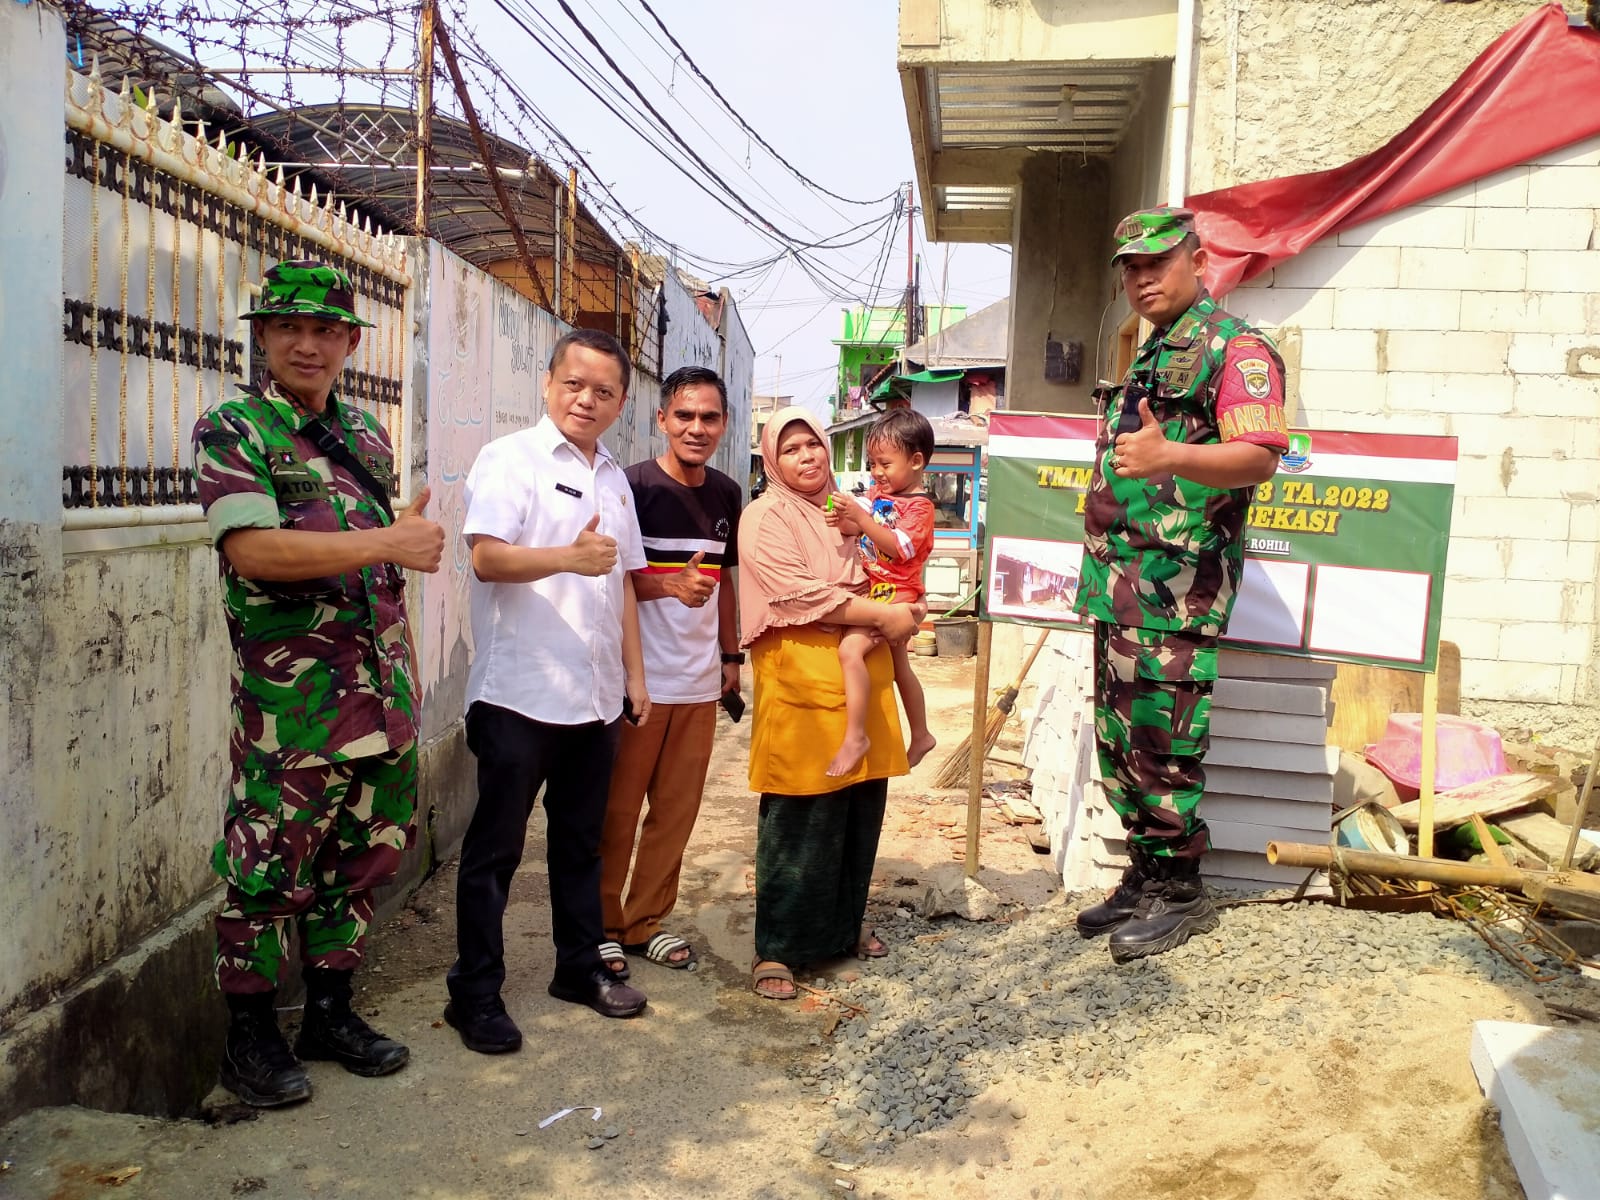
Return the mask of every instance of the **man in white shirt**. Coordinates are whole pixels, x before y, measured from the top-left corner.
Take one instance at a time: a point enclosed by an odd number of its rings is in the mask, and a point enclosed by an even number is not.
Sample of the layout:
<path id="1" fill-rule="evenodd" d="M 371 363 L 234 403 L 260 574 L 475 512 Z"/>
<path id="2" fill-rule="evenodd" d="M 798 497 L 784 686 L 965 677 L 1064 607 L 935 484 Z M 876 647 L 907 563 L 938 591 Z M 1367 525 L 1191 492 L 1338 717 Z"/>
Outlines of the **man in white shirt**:
<path id="1" fill-rule="evenodd" d="M 619 978 L 627 978 L 626 951 L 675 970 L 689 967 L 697 958 L 689 942 L 661 928 L 676 901 L 684 851 L 697 818 L 713 744 L 717 699 L 738 692 L 743 654 L 739 652 L 735 596 L 729 571 L 736 563 L 737 527 L 743 495 L 738 483 L 708 465 L 727 427 L 727 388 L 715 372 L 700 366 L 675 370 L 664 382 L 656 420 L 668 446 L 662 455 L 627 468 L 648 563 L 634 578 L 646 672 L 655 704 L 648 728 L 624 728 L 612 777 L 603 838 L 601 895 L 607 939 L 600 949 Z"/>
<path id="2" fill-rule="evenodd" d="M 518 1050 L 522 1037 L 500 997 L 504 976 L 503 918 L 511 880 L 521 859 L 527 823 L 542 785 L 547 816 L 547 858 L 556 959 L 549 994 L 613 1017 L 633 1017 L 645 1007 L 646 997 L 615 978 L 602 962 L 599 846 L 608 786 L 623 714 L 642 726 L 650 712 L 631 572 L 646 565 L 633 503 L 624 472 L 599 440 L 624 406 L 631 369 L 621 345 L 608 334 L 580 328 L 557 342 L 544 383 L 547 414 L 535 427 L 495 440 L 481 451 L 467 480 L 464 531 L 470 542 L 474 575 L 469 590 L 475 653 L 467 682 L 467 745 L 478 758 L 478 801 L 463 842 L 458 879 L 458 956 L 446 979 L 451 999 L 444 1015 L 468 1048 L 485 1054 Z"/>

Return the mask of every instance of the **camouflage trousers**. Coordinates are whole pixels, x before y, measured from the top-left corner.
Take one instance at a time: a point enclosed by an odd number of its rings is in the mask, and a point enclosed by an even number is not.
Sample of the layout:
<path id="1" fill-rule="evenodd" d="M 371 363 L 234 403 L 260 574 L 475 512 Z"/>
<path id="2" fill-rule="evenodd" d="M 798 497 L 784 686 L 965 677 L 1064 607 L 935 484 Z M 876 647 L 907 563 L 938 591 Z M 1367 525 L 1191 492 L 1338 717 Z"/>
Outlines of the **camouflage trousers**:
<path id="1" fill-rule="evenodd" d="M 1127 831 L 1129 845 L 1157 857 L 1201 857 L 1209 846 L 1208 831 L 1198 811 L 1205 784 L 1203 758 L 1208 747 L 1211 695 L 1217 667 L 1217 639 L 1211 636 L 1140 629 L 1097 622 L 1095 626 L 1095 722 L 1099 763 L 1109 799 Z"/>
<path id="2" fill-rule="evenodd" d="M 265 992 L 276 986 L 289 946 L 290 921 L 298 923 L 305 964 L 343 970 L 359 966 L 373 909 L 372 889 L 392 881 L 412 834 L 416 794 L 417 755 L 415 742 L 396 752 L 334 764 L 279 770 L 234 772 L 221 839 L 213 850 L 213 868 L 227 883 L 225 904 L 216 919 L 218 984 L 225 993 Z"/>

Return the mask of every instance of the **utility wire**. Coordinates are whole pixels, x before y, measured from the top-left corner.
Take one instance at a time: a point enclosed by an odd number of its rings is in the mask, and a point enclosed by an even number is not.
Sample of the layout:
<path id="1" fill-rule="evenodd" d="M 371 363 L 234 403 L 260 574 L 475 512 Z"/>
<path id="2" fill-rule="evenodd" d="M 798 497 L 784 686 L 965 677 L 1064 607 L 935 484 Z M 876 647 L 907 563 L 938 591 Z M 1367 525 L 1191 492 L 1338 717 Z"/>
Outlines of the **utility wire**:
<path id="1" fill-rule="evenodd" d="M 646 0 L 637 0 L 682 57 L 686 64 L 746 132 L 797 178 L 814 189 L 842 202 L 862 206 L 877 206 L 891 199 L 894 193 L 870 200 L 855 199 L 838 194 L 812 179 L 791 163 L 752 126 L 745 119 L 702 70 Z M 568 7 L 563 0 L 558 0 L 564 10 Z"/>

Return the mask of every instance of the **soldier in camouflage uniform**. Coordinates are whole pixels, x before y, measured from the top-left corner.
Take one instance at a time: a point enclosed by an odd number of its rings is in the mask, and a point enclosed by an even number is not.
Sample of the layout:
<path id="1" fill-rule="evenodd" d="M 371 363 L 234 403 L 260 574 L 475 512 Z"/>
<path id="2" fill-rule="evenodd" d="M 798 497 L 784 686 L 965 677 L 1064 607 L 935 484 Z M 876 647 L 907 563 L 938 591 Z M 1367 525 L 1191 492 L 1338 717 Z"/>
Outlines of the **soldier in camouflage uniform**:
<path id="1" fill-rule="evenodd" d="M 275 1107 L 309 1097 L 310 1080 L 277 1027 L 274 1002 L 292 920 L 299 926 L 308 1004 L 296 1048 L 300 1058 L 331 1059 L 360 1075 L 387 1075 L 408 1061 L 407 1048 L 374 1032 L 351 1008 L 351 976 L 362 957 L 374 888 L 391 881 L 412 832 L 416 782 L 417 692 L 401 568 L 437 571 L 443 551 L 443 529 L 422 515 L 427 490 L 394 520 L 387 495 L 397 482 L 391 444 L 375 417 L 340 401 L 334 386 L 361 336 L 350 280 L 341 270 L 314 262 L 283 262 L 267 270 L 258 307 L 248 313 L 267 365 L 260 382 L 200 417 L 192 434 L 198 488 L 218 554 L 232 648 L 232 783 L 213 867 L 226 882 L 226 899 L 217 920 L 217 980 L 231 1011 L 221 1082 L 249 1104 Z"/>
<path id="2" fill-rule="evenodd" d="M 1218 923 L 1198 871 L 1209 837 L 1197 810 L 1203 792 L 1211 691 L 1217 672 L 1218 638 L 1225 631 L 1243 568 L 1242 534 L 1254 485 L 1271 477 L 1288 445 L 1283 403 L 1284 364 L 1270 340 L 1218 307 L 1201 284 L 1207 260 L 1188 209 L 1164 208 L 1133 213 L 1117 226 L 1115 256 L 1132 308 L 1154 327 L 1120 385 L 1102 392 L 1095 470 L 1085 503 L 1085 550 L 1076 609 L 1095 621 L 1096 730 L 1101 772 L 1126 832 L 1131 865 L 1110 898 L 1080 914 L 1077 927 L 1087 937 L 1111 931 L 1110 949 L 1116 961 L 1165 952 Z"/>

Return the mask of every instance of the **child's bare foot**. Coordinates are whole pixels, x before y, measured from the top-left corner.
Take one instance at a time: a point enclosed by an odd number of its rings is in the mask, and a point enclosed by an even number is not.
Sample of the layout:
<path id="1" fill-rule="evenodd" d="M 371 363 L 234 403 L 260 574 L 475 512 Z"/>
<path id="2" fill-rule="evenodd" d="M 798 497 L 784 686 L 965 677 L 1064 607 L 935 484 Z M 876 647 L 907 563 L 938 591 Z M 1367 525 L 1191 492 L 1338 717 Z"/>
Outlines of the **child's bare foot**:
<path id="1" fill-rule="evenodd" d="M 826 770 L 826 775 L 830 777 L 841 777 L 854 771 L 861 763 L 870 747 L 870 741 L 865 734 L 847 734 Z"/>
<path id="2" fill-rule="evenodd" d="M 937 740 L 929 731 L 925 730 L 913 735 L 907 748 L 908 763 L 911 767 L 915 767 L 930 752 L 937 746 Z"/>

